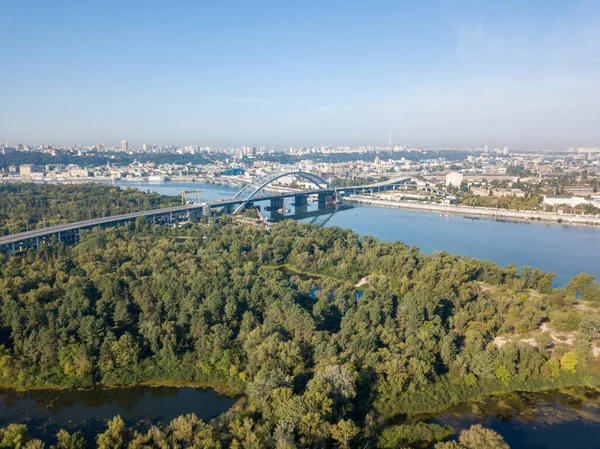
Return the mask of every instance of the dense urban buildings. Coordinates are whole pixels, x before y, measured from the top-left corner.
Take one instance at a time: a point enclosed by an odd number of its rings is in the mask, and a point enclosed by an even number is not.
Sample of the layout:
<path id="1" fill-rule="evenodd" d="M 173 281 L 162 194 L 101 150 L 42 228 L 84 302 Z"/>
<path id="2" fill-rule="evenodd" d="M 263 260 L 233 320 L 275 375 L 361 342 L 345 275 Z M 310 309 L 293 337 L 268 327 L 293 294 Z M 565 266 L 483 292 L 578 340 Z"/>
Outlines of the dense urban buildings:
<path id="1" fill-rule="evenodd" d="M 405 145 L 396 145 L 391 152 L 389 147 L 308 147 L 277 150 L 251 146 L 217 148 L 198 145 L 174 146 L 161 146 L 144 143 L 138 148 L 132 147 L 124 140 L 120 147 L 92 146 L 57 147 L 50 145 L 14 145 L 4 144 L 0 146 L 0 172 L 3 180 L 39 180 L 97 179 L 162 181 L 171 179 L 213 182 L 221 178 L 240 186 L 273 171 L 298 170 L 310 172 L 336 183 L 362 183 L 366 180 L 382 180 L 404 175 L 414 178 L 414 184 L 425 183 L 448 188 L 452 194 L 443 198 L 408 193 L 386 194 L 382 199 L 394 201 L 447 202 L 475 206 L 488 206 L 509 209 L 596 213 L 600 202 L 598 191 L 598 176 L 600 172 L 600 151 L 596 148 L 570 148 L 563 151 L 491 149 L 487 146 L 476 148 L 410 148 Z"/>

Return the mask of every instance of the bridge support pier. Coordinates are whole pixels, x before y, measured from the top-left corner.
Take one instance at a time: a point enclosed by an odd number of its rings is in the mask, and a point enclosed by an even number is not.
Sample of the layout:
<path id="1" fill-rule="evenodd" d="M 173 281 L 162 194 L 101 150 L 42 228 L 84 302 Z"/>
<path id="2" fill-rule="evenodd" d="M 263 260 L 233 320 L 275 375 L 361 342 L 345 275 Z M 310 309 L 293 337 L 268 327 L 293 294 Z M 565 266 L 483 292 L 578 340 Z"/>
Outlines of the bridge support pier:
<path id="1" fill-rule="evenodd" d="M 271 211 L 276 211 L 284 207 L 284 199 L 282 198 L 275 198 L 270 200 L 270 207 Z"/>
<path id="2" fill-rule="evenodd" d="M 306 214 L 308 211 L 308 206 L 306 205 L 297 205 L 297 203 L 294 207 L 294 214 L 298 215 L 299 214 Z"/>
<path id="3" fill-rule="evenodd" d="M 308 202 L 308 196 L 306 195 L 298 195 L 294 197 L 294 206 L 296 207 L 307 206 Z"/>
<path id="4" fill-rule="evenodd" d="M 235 208 L 235 206 L 233 205 L 225 205 L 222 210 L 224 214 L 230 215 L 234 212 Z"/>

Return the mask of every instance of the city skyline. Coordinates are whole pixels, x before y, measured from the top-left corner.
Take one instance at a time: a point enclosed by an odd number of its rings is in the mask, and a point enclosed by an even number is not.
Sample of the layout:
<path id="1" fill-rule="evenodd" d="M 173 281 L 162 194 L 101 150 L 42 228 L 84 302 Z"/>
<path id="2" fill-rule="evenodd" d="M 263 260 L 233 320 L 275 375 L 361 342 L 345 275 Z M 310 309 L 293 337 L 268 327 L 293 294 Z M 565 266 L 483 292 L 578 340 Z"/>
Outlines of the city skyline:
<path id="1" fill-rule="evenodd" d="M 278 147 L 358 145 L 387 146 L 390 132 L 395 144 L 430 147 L 501 147 L 562 149 L 568 147 L 595 147 L 600 145 L 600 1 L 590 0 L 577 2 L 546 1 L 512 2 L 342 2 L 283 4 L 266 2 L 217 4 L 186 2 L 170 5 L 151 2 L 122 4 L 113 1 L 89 6 L 67 1 L 56 6 L 41 2 L 5 4 L 5 38 L 0 45 L 0 57 L 5 68 L 0 74 L 0 94 L 4 100 L 0 113 L 0 140 L 9 142 L 63 145 L 130 142 L 136 147 L 145 141 L 227 147 L 249 144 L 270 148 L 274 139 Z"/>

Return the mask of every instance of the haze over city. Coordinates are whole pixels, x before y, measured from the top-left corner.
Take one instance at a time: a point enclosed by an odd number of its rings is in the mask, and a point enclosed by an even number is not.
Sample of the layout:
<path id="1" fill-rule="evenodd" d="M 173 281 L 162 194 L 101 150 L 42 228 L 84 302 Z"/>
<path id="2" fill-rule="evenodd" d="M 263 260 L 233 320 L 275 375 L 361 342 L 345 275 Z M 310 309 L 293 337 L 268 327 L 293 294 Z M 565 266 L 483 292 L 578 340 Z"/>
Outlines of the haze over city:
<path id="1" fill-rule="evenodd" d="M 0 140 L 14 143 L 69 145 L 102 142 L 114 146 L 124 139 L 139 147 L 142 142 L 226 146 L 246 144 L 283 147 L 310 145 L 386 145 L 390 129 L 396 142 L 414 146 L 453 147 L 500 146 L 559 149 L 575 146 L 600 145 L 600 1 L 547 1 L 460 2 L 436 1 L 319 2 L 96 2 L 5 2 L 2 7 L 4 37 L 0 41 L 0 98 Z"/>
<path id="2" fill-rule="evenodd" d="M 533 449 L 598 449 L 600 408 L 600 0 L 126 0 L 72 1 L 0 1 L 0 444 L 0 449 Z"/>

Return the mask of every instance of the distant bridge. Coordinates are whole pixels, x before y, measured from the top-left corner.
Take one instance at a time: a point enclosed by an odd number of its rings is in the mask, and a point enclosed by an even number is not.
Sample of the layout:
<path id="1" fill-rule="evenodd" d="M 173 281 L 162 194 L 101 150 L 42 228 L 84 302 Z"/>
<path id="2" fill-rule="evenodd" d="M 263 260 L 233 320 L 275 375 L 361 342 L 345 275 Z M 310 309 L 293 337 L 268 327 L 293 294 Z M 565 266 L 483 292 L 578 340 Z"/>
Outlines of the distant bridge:
<path id="1" fill-rule="evenodd" d="M 0 251 L 10 254 L 31 247 L 38 247 L 54 238 L 59 242 L 79 242 L 81 230 L 88 230 L 97 227 L 105 228 L 118 226 L 130 222 L 135 222 L 138 217 L 144 217 L 152 223 L 163 223 L 168 224 L 187 219 L 193 214 L 200 216 L 210 216 L 212 210 L 218 210 L 226 214 L 237 214 L 255 202 L 270 201 L 269 209 L 275 213 L 284 206 L 284 198 L 294 198 L 294 205 L 298 213 L 306 212 L 309 196 L 316 196 L 321 210 L 328 201 L 346 195 L 369 193 L 396 189 L 400 186 L 406 185 L 412 178 L 400 177 L 369 185 L 334 188 L 327 180 L 308 172 L 291 171 L 287 172 L 274 173 L 258 178 L 244 187 L 232 198 L 210 202 L 206 202 L 99 218 L 38 229 L 0 237 Z M 265 189 L 275 181 L 288 176 L 302 178 L 311 183 L 315 189 L 299 190 L 283 193 L 265 193 Z M 442 195 L 446 193 L 425 183 L 418 183 L 414 186 L 419 189 Z"/>
<path id="2" fill-rule="evenodd" d="M 265 200 L 265 196 L 258 196 L 268 186 L 277 180 L 282 178 L 291 176 L 305 179 L 313 185 L 316 189 L 299 191 L 289 194 L 277 195 L 282 198 L 303 196 L 314 194 L 320 195 L 320 198 L 329 195 L 341 196 L 351 194 L 367 193 L 372 193 L 381 191 L 392 190 L 401 185 L 405 185 L 412 178 L 408 177 L 400 177 L 373 184 L 359 186 L 341 187 L 335 188 L 326 180 L 319 176 L 308 172 L 298 171 L 290 171 L 286 172 L 271 173 L 256 179 L 239 191 L 231 200 L 242 200 L 232 213 L 236 214 L 240 212 L 248 205 L 252 203 L 254 199 L 259 198 Z M 439 193 L 428 186 L 423 188 L 436 193 Z M 445 192 L 439 194 L 446 195 Z"/>
<path id="3" fill-rule="evenodd" d="M 248 203 L 260 193 L 263 189 L 277 180 L 286 177 L 293 176 L 303 178 L 310 182 L 317 187 L 317 189 L 325 191 L 332 191 L 333 189 L 329 182 L 322 178 L 308 172 L 297 171 L 293 172 L 272 173 L 256 179 L 241 189 L 233 198 L 243 200 L 233 212 L 235 215 L 245 208 Z"/>

